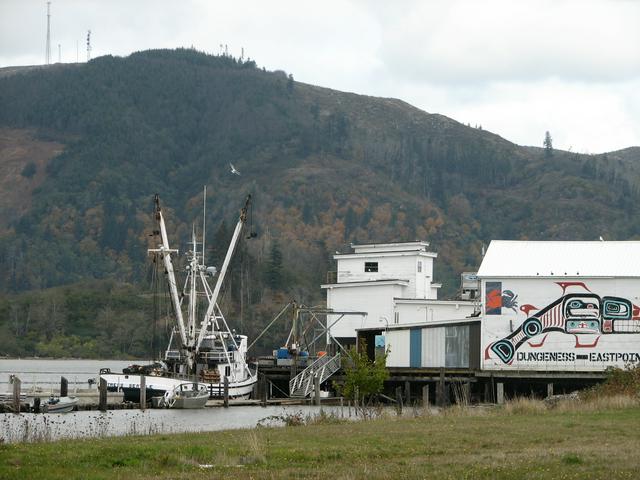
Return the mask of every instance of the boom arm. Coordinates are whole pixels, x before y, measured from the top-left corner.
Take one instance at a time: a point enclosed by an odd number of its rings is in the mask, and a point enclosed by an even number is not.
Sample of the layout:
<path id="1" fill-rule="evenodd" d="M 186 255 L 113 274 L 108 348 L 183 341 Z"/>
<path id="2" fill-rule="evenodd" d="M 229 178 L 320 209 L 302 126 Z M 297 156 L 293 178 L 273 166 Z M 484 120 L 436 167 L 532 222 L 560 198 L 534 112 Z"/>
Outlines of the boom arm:
<path id="1" fill-rule="evenodd" d="M 245 204 L 240 213 L 240 215 L 234 231 L 233 236 L 213 291 L 208 307 L 201 324 L 196 346 L 196 353 L 199 352 L 200 347 L 205 336 L 208 324 L 208 320 L 215 314 L 214 310 L 216 305 L 218 296 L 228 268 L 230 262 L 241 233 L 243 226 L 246 221 L 247 210 L 251 200 L 251 195 L 248 195 L 246 199 Z"/>
<path id="2" fill-rule="evenodd" d="M 155 198 L 156 208 L 156 219 L 159 223 L 161 238 L 162 242 L 158 249 L 148 250 L 151 252 L 160 252 L 162 256 L 166 272 L 167 271 L 170 293 L 179 329 L 182 344 L 183 348 L 187 346 L 187 338 L 177 287 L 175 276 L 170 254 L 178 250 L 170 249 L 165 225 L 157 194 Z"/>

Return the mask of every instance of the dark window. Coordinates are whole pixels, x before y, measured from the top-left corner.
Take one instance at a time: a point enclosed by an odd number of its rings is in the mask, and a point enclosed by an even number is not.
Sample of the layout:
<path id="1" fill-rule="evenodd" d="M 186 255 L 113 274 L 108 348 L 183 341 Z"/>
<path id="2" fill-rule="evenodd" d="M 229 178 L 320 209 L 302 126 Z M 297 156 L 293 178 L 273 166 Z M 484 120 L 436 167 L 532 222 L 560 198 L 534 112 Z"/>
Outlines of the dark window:
<path id="1" fill-rule="evenodd" d="M 230 366 L 226 366 L 225 369 L 225 376 L 230 376 Z"/>
<path id="2" fill-rule="evenodd" d="M 378 262 L 365 262 L 364 272 L 378 272 Z"/>

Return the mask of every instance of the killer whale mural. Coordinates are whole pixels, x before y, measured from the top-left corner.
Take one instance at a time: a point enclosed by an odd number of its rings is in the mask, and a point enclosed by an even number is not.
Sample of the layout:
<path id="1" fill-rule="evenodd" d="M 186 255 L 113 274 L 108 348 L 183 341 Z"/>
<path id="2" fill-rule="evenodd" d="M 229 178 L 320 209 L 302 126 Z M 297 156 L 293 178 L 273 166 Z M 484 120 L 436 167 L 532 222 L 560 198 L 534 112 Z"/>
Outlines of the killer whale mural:
<path id="1" fill-rule="evenodd" d="M 489 359 L 491 352 L 505 364 L 511 364 L 518 349 L 527 341 L 531 347 L 541 347 L 550 332 L 558 332 L 575 336 L 575 348 L 591 348 L 597 345 L 601 335 L 614 334 L 640 334 L 640 308 L 627 299 L 613 296 L 600 296 L 593 292 L 582 282 L 555 282 L 562 290 L 562 295 L 556 300 L 540 309 L 528 303 L 518 307 L 527 317 L 521 325 L 507 336 L 488 345 L 485 350 L 485 359 Z M 509 303 L 508 307 L 515 311 L 517 295 L 508 289 L 498 294 L 497 289 L 501 289 L 501 282 L 487 282 L 487 297 L 490 291 L 494 304 L 487 306 L 487 315 L 501 313 L 498 309 L 504 306 L 501 299 L 506 298 Z M 567 287 L 578 287 L 585 291 L 578 293 L 566 293 Z M 536 343 L 532 339 L 544 334 Z M 587 338 L 591 341 L 583 341 L 580 336 Z M 497 298 L 501 300 L 499 306 Z"/>

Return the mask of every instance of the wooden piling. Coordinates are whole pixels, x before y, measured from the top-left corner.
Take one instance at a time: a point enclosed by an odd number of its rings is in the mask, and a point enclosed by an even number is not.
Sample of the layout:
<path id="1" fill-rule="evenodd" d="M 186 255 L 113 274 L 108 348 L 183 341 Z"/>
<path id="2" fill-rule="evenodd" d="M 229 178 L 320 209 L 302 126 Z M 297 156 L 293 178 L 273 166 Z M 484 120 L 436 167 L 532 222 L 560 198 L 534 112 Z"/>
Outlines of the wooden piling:
<path id="1" fill-rule="evenodd" d="M 496 383 L 496 387 L 497 393 L 496 391 L 497 403 L 500 404 L 504 404 L 504 383 L 502 382 L 498 382 Z"/>
<path id="2" fill-rule="evenodd" d="M 428 408 L 429 406 L 429 385 L 427 384 L 422 387 L 422 404 L 424 408 Z"/>
<path id="3" fill-rule="evenodd" d="M 439 377 L 438 382 L 436 386 L 436 403 L 439 407 L 443 407 L 445 404 L 445 373 L 444 368 L 440 368 Z"/>
<path id="4" fill-rule="evenodd" d="M 227 376 L 225 376 L 224 379 L 224 408 L 228 408 L 229 406 L 229 381 Z"/>
<path id="5" fill-rule="evenodd" d="M 547 386 L 547 397 L 552 397 L 554 394 L 554 384 L 552 383 L 548 383 Z"/>
<path id="6" fill-rule="evenodd" d="M 408 405 L 412 404 L 411 403 L 411 385 L 409 381 L 405 381 L 404 388 L 405 394 L 404 392 L 405 403 Z"/>
<path id="7" fill-rule="evenodd" d="M 402 387 L 397 386 L 399 387 L 396 387 L 396 392 L 397 411 L 400 416 L 402 413 L 403 406 L 402 391 Z"/>
<path id="8" fill-rule="evenodd" d="M 60 384 L 60 397 L 67 397 L 68 395 L 68 381 L 65 377 L 61 377 Z"/>
<path id="9" fill-rule="evenodd" d="M 100 377 L 99 382 L 99 410 L 103 412 L 107 411 L 107 383 L 105 379 Z"/>
<path id="10" fill-rule="evenodd" d="M 140 377 L 140 409 L 144 411 L 146 406 L 146 378 L 143 374 Z"/>
<path id="11" fill-rule="evenodd" d="M 261 380 L 261 395 L 262 393 L 261 402 L 261 406 L 266 408 L 267 404 L 267 399 L 268 395 L 267 388 L 267 379 L 265 374 L 263 373 L 260 382 Z"/>
<path id="12" fill-rule="evenodd" d="M 20 402 L 21 384 L 21 380 L 17 376 L 13 375 L 10 378 L 10 380 L 13 385 L 13 396 L 12 400 L 13 408 L 14 413 L 20 414 Z"/>
<path id="13" fill-rule="evenodd" d="M 320 398 L 320 378 L 318 374 L 317 373 L 314 377 L 314 404 L 318 406 L 318 404 L 319 406 L 321 401 Z"/>

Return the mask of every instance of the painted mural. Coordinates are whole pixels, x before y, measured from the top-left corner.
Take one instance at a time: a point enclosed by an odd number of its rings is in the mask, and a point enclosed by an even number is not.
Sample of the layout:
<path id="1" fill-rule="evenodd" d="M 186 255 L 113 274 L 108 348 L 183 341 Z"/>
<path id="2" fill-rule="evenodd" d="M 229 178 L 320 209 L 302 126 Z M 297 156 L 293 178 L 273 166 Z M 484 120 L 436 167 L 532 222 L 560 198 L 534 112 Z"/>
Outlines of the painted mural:
<path id="1" fill-rule="evenodd" d="M 559 297 L 554 301 L 540 308 L 528 303 L 518 306 L 518 295 L 511 290 L 502 290 L 502 282 L 486 282 L 486 315 L 504 315 L 503 309 L 507 308 L 516 313 L 523 313 L 526 319 L 508 335 L 487 345 L 484 352 L 484 360 L 494 358 L 505 365 L 511 365 L 514 359 L 525 360 L 529 357 L 536 361 L 573 361 L 578 360 L 622 363 L 633 363 L 640 362 L 640 353 L 637 349 L 630 352 L 594 352 L 599 343 L 604 336 L 619 334 L 625 335 L 640 334 L 640 308 L 628 299 L 614 296 L 601 296 L 591 291 L 585 282 L 554 282 L 558 287 Z M 534 350 L 542 348 L 554 332 L 573 338 L 573 349 L 536 355 Z M 527 345 L 527 355 L 518 355 L 518 350 Z"/>

